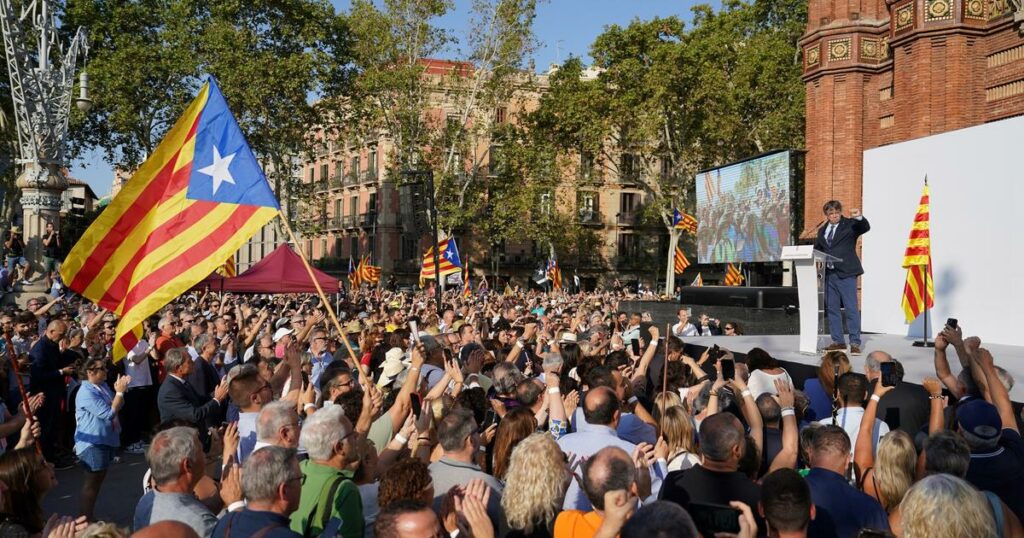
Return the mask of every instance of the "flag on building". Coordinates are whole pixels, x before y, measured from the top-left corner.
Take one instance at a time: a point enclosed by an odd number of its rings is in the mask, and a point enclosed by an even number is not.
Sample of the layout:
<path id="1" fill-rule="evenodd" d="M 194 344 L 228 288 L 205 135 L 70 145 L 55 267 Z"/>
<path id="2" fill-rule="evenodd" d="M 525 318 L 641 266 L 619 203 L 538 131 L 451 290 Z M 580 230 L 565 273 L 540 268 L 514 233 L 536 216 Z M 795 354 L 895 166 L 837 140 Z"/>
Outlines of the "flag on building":
<path id="1" fill-rule="evenodd" d="M 354 263 L 353 259 L 350 255 L 348 273 L 348 277 L 350 284 L 350 289 L 355 289 L 359 287 L 361 283 L 360 278 L 359 270 Z"/>
<path id="2" fill-rule="evenodd" d="M 911 230 L 902 266 L 908 270 L 902 298 L 902 305 L 907 323 L 911 322 L 928 309 L 934 307 L 934 290 L 930 252 L 929 199 L 929 188 L 926 180 Z"/>
<path id="3" fill-rule="evenodd" d="M 220 267 L 215 271 L 220 275 L 227 278 L 232 278 L 237 275 L 237 271 L 235 263 L 234 254 Z"/>
<path id="4" fill-rule="evenodd" d="M 730 263 L 727 267 L 724 282 L 725 285 L 730 286 L 740 286 L 744 280 L 741 270 L 736 266 Z"/>
<path id="5" fill-rule="evenodd" d="M 552 283 L 552 289 L 559 292 L 562 288 L 562 275 L 556 259 L 554 258 L 549 259 L 545 275 Z"/>
<path id="6" fill-rule="evenodd" d="M 691 282 L 691 286 L 701 287 L 705 284 L 703 284 L 702 276 L 699 272 L 695 279 Z"/>
<path id="7" fill-rule="evenodd" d="M 463 272 L 463 297 L 467 298 L 472 296 L 472 290 L 470 280 L 470 274 L 469 267 L 467 262 L 465 268 Z"/>
<path id="8" fill-rule="evenodd" d="M 690 262 L 686 257 L 681 249 L 677 246 L 675 250 L 674 263 L 674 272 L 678 274 L 684 272 L 685 269 L 690 266 Z"/>
<path id="9" fill-rule="evenodd" d="M 458 272 L 462 270 L 462 264 L 454 237 L 438 242 L 437 249 L 440 254 L 438 259 L 439 263 L 438 270 L 441 277 Z M 434 251 L 432 246 L 425 254 L 421 268 L 420 278 L 421 288 L 424 281 L 435 278 Z"/>
<path id="10" fill-rule="evenodd" d="M 674 228 L 683 230 L 696 235 L 698 228 L 698 222 L 694 216 L 680 212 L 678 209 L 673 209 L 673 214 L 672 223 Z"/>
<path id="11" fill-rule="evenodd" d="M 60 272 L 68 288 L 119 316 L 113 348 L 114 361 L 120 360 L 141 339 L 143 323 L 157 311 L 215 271 L 259 229 L 279 214 L 279 204 L 214 79 L 210 79 L 148 158 L 73 247 Z"/>
<path id="12" fill-rule="evenodd" d="M 357 272 L 359 281 L 374 285 L 379 284 L 381 276 L 381 268 L 377 266 L 373 266 L 370 261 L 369 256 L 364 256 L 361 260 Z"/>

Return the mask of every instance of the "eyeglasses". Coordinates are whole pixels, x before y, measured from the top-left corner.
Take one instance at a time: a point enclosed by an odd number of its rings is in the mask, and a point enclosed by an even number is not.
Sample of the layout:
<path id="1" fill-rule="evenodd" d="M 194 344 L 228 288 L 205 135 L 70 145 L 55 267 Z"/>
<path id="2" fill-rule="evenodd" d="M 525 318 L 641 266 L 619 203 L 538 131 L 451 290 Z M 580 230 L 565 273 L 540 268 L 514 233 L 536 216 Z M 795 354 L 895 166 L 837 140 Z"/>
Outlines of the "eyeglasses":
<path id="1" fill-rule="evenodd" d="M 286 482 L 299 481 L 300 485 L 304 485 L 306 480 L 306 476 L 304 475 L 298 475 L 300 476 L 295 476 L 288 479 Z"/>
<path id="2" fill-rule="evenodd" d="M 95 367 L 91 368 L 87 368 L 86 371 L 89 372 L 101 372 L 106 370 L 106 368 L 104 367 Z"/>
<path id="3" fill-rule="evenodd" d="M 726 326 L 725 328 L 724 326 L 724 330 L 731 331 L 729 330 L 734 330 L 734 327 L 730 326 Z"/>

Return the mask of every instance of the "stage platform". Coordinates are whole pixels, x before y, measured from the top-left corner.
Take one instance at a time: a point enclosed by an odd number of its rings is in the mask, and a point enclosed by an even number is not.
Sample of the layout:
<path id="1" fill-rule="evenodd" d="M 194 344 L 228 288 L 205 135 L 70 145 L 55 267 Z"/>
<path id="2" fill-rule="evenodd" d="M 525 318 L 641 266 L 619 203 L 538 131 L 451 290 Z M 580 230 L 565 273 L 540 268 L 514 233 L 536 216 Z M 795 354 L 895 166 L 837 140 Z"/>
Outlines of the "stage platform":
<path id="1" fill-rule="evenodd" d="M 752 348 L 759 347 L 784 363 L 798 387 L 802 386 L 803 379 L 814 376 L 822 354 L 812 355 L 803 354 L 798 351 L 799 335 L 752 335 L 748 336 L 733 336 L 691 337 L 685 339 L 686 344 L 701 349 L 715 344 L 734 352 L 741 362 L 745 361 L 744 355 Z M 854 371 L 863 373 L 867 353 L 878 350 L 885 351 L 901 362 L 905 370 L 905 381 L 920 384 L 926 376 L 934 376 L 934 348 L 912 347 L 914 338 L 883 334 L 863 334 L 862 356 L 850 356 Z M 1008 370 L 1017 382 L 1009 395 L 1014 402 L 1024 402 L 1024 366 L 1019 359 L 1024 356 L 1024 347 L 982 343 L 992 353 L 997 364 Z M 956 375 L 961 369 L 955 350 L 949 349 L 948 356 L 952 370 Z M 819 338 L 819 347 L 829 346 L 830 338 L 822 334 Z M 688 351 L 692 354 L 698 350 Z"/>

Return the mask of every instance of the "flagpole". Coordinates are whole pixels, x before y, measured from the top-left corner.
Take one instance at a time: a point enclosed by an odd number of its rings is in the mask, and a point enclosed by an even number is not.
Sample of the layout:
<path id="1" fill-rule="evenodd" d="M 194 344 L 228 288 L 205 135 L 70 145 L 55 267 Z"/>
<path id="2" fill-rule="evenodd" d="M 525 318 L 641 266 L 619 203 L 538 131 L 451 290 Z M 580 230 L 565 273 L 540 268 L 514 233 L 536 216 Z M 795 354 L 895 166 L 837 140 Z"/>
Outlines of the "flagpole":
<path id="1" fill-rule="evenodd" d="M 359 361 L 354 352 L 329 300 L 323 290 L 313 271 L 300 243 L 297 240 L 283 212 L 279 212 L 279 216 L 285 230 L 291 242 L 295 245 L 301 260 L 318 293 L 322 303 L 325 307 L 332 322 L 338 333 L 341 340 L 348 352 L 351 362 L 352 369 L 356 371 L 360 379 L 364 383 L 372 383 L 372 380 L 368 379 L 360 366 Z"/>
<path id="2" fill-rule="evenodd" d="M 916 341 L 911 344 L 915 347 L 920 347 L 929 348 L 935 346 L 934 342 L 929 342 L 928 337 L 928 324 L 929 310 L 927 302 L 928 302 L 928 284 L 929 286 L 928 276 L 930 272 L 930 263 L 924 265 L 924 286 L 922 295 L 924 308 L 923 312 L 924 318 L 923 323 L 923 340 Z"/>

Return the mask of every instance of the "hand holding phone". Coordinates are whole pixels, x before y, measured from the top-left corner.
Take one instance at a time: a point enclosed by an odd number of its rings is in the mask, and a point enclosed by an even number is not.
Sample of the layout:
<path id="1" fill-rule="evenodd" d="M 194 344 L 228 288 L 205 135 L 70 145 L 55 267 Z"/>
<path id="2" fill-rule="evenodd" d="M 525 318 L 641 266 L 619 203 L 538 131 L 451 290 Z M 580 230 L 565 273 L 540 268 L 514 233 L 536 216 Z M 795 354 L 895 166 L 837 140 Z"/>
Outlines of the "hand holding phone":
<path id="1" fill-rule="evenodd" d="M 895 371 L 895 364 L 890 361 L 879 363 L 881 374 L 880 381 L 883 387 L 895 387 L 899 383 Z"/>
<path id="2" fill-rule="evenodd" d="M 720 362 L 722 375 L 723 380 L 728 381 L 735 379 L 735 363 L 733 359 L 722 358 L 719 362 Z"/>

